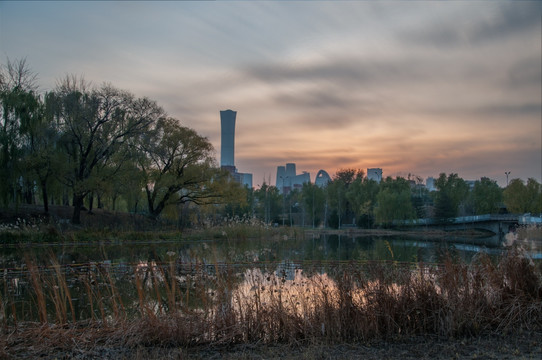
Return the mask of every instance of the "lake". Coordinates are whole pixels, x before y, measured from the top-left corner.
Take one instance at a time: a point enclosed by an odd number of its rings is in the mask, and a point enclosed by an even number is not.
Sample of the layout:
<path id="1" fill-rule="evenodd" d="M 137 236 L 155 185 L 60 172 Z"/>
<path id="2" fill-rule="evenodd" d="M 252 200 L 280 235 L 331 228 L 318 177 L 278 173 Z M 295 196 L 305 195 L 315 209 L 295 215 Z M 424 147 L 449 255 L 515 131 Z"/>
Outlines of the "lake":
<path id="1" fill-rule="evenodd" d="M 2 305 L 0 316 L 9 322 L 24 320 L 38 321 L 41 302 L 45 305 L 48 320 L 66 321 L 71 318 L 76 320 L 117 316 L 122 308 L 123 316 L 134 316 L 149 298 L 148 292 L 155 292 L 152 302 L 155 310 L 169 301 L 172 308 L 181 303 L 194 309 L 207 301 L 211 302 L 223 279 L 228 278 L 228 287 L 241 287 L 246 280 L 246 274 L 256 269 L 264 274 L 273 274 L 292 281 L 299 271 L 336 275 L 342 265 L 378 262 L 401 264 L 407 269 L 421 263 L 438 265 L 448 258 L 469 263 L 481 251 L 496 259 L 506 249 L 492 238 L 420 240 L 410 237 L 384 236 L 357 236 L 308 233 L 295 239 L 286 235 L 265 239 L 234 240 L 225 238 L 193 241 L 108 241 L 93 243 L 4 246 L 0 249 L 0 290 Z M 533 259 L 542 259 L 540 242 L 523 244 Z"/>

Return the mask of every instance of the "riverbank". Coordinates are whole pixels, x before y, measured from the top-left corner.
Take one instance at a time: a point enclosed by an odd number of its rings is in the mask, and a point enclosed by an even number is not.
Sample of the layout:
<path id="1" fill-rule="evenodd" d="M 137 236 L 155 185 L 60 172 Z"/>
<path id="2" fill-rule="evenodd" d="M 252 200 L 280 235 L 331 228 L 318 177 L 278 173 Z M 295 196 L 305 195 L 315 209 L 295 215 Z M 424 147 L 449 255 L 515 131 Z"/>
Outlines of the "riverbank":
<path id="1" fill-rule="evenodd" d="M 180 275 L 172 264 L 163 268 L 153 263 L 139 263 L 135 270 L 120 274 L 108 266 L 96 266 L 71 278 L 58 266 L 52 271 L 43 272 L 30 260 L 26 277 L 16 279 L 33 301 L 21 303 L 9 277 L 0 282 L 2 300 L 0 310 L 0 358 L 150 359 L 155 358 L 220 359 L 277 359 L 318 358 L 322 359 L 487 358 L 539 358 L 542 329 L 542 267 L 534 263 L 518 249 L 512 249 L 495 262 L 483 253 L 471 264 L 450 257 L 439 265 L 392 262 L 338 263 L 321 273 L 321 267 L 305 268 L 290 277 L 284 272 L 265 272 L 249 266 L 244 272 L 237 267 L 209 272 L 204 267 L 196 267 L 193 274 Z M 39 320 L 24 319 L 30 310 Z M 12 310 L 24 306 L 27 310 L 16 315 Z M 87 296 L 78 295 L 77 289 L 86 289 Z M 75 300 L 89 303 L 75 307 Z"/>
<path id="2" fill-rule="evenodd" d="M 79 233 L 92 238 L 92 233 L 96 233 L 100 237 L 107 233 L 124 234 L 163 237 L 176 237 L 181 231 L 174 224 L 152 220 L 143 215 L 97 209 L 91 212 L 81 211 L 81 225 L 73 225 L 70 221 L 73 210 L 72 206 L 62 206 L 54 205 L 50 206 L 48 214 L 44 213 L 43 207 L 34 205 L 21 205 L 17 208 L 0 209 L 0 232 L 21 232 L 46 234 L 44 238 L 54 241 L 64 237 L 68 240 L 73 240 L 73 234 Z M 253 225 L 241 223 L 234 225 L 230 224 L 213 228 L 192 229 L 188 228 L 182 230 L 184 237 L 201 238 L 206 236 L 210 238 L 220 238 L 225 230 L 237 227 L 244 229 L 240 236 L 255 236 L 264 233 L 273 233 L 290 237 L 299 235 L 303 233 L 307 236 L 334 235 L 343 235 L 352 237 L 395 236 L 413 237 L 424 239 L 441 239 L 453 237 L 460 238 L 477 238 L 487 236 L 485 232 L 477 230 L 468 230 L 446 231 L 438 229 L 425 228 L 411 229 L 389 229 L 385 228 L 369 229 L 363 229 L 351 227 L 343 229 L 288 227 L 266 227 L 261 224 Z"/>
<path id="3" fill-rule="evenodd" d="M 271 260 L 272 244 L 295 244 L 297 249 L 303 248 L 295 241 L 309 238 L 311 255 L 339 249 L 340 239 L 328 241 L 330 247 L 320 249 L 319 239 L 310 238 L 321 234 L 383 237 L 406 233 L 384 229 L 376 230 L 347 229 L 337 230 L 258 226 L 237 223 L 231 226 L 189 231 L 147 232 L 80 228 L 65 231 L 61 235 L 102 241 L 98 247 L 90 241 L 84 245 L 97 248 L 112 235 L 120 235 L 118 245 L 129 239 L 160 240 L 195 240 L 188 256 L 177 249 L 162 252 L 162 263 L 154 261 L 148 254 L 131 264 L 125 259 L 117 264 L 113 261 L 93 262 L 99 257 L 91 257 L 88 266 L 60 266 L 53 257 L 51 266 L 43 267 L 30 256 L 18 272 L 3 271 L 0 281 L 0 358 L 152 359 L 157 358 L 218 359 L 317 359 L 492 358 L 540 358 L 540 338 L 542 334 L 542 263 L 534 262 L 519 249 L 511 248 L 494 259 L 482 253 L 467 263 L 456 257 L 443 258 L 438 264 L 425 261 L 379 261 L 307 263 L 299 272 L 284 266 L 282 255 Z M 218 240 L 230 252 L 233 243 L 228 240 L 245 238 L 258 245 L 259 253 L 244 247 L 230 264 L 204 266 L 202 249 L 209 247 L 206 239 Z M 384 238 L 381 250 L 396 260 L 398 254 L 389 238 Z M 11 232 L 25 234 L 39 231 L 18 217 L 24 226 Z M 219 250 L 213 247 L 215 257 Z M 261 259 L 263 267 L 256 266 Z"/>
<path id="4" fill-rule="evenodd" d="M 367 360 L 394 359 L 505 359 L 542 359 L 542 331 L 520 331 L 507 334 L 490 333 L 474 337 L 454 338 L 439 337 L 431 335 L 422 335 L 367 342 L 357 342 L 328 344 L 294 340 L 273 344 L 251 343 L 220 345 L 203 345 L 188 347 L 169 345 L 135 344 L 127 345 L 125 337 L 120 332 L 130 329 L 87 329 L 83 332 L 65 327 L 50 328 L 38 325 L 27 327 L 23 326 L 3 334 L 4 340 L 0 340 L 0 359 L 118 359 L 142 360 L 161 359 L 180 359 L 205 360 L 222 359 L 226 360 L 243 359 L 269 359 L 286 360 L 309 359 L 342 359 L 346 360 L 361 359 Z"/>

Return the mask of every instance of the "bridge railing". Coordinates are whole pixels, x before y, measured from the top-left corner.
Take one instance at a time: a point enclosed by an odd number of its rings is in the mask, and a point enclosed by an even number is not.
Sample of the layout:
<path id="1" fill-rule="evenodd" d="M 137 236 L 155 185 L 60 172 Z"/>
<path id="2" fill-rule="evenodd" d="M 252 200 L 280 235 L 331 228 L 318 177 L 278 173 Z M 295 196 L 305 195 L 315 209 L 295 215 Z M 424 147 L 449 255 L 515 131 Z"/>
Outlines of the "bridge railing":
<path id="1" fill-rule="evenodd" d="M 515 214 L 485 214 L 481 215 L 465 216 L 448 219 L 447 224 L 464 224 L 480 222 L 497 221 L 501 221 L 516 222 L 521 225 L 542 224 L 542 217 L 531 216 L 530 214 L 521 215 Z M 411 225 L 418 226 L 439 224 L 438 220 L 431 218 L 419 218 L 421 219 L 401 220 L 394 220 L 393 225 Z"/>
<path id="2" fill-rule="evenodd" d="M 477 222 L 488 221 L 493 220 L 491 215 L 489 214 L 485 214 L 483 215 L 465 216 L 461 217 L 457 217 L 453 219 L 453 223 L 466 223 Z"/>
<path id="3" fill-rule="evenodd" d="M 541 217 L 537 217 L 529 215 L 518 216 L 518 223 L 522 225 L 541 224 L 542 224 L 542 215 Z"/>

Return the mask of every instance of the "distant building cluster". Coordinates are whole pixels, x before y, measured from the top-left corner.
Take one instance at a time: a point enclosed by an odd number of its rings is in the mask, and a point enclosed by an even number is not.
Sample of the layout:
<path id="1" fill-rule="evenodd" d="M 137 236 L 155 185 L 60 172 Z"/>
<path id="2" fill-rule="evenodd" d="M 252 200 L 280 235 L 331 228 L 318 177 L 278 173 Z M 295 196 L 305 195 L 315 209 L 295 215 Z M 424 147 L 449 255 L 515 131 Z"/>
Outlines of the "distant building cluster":
<path id="1" fill-rule="evenodd" d="M 297 188 L 301 188 L 304 183 L 310 182 L 310 173 L 304 172 L 301 174 L 296 174 L 296 163 L 287 163 L 286 166 L 278 166 L 277 169 L 276 182 L 276 186 L 281 193 L 286 193 Z"/>
<path id="2" fill-rule="evenodd" d="M 253 188 L 253 175 L 250 173 L 239 173 L 235 165 L 235 128 L 237 111 L 229 110 L 220 111 L 221 127 L 221 168 L 229 171 L 233 178 L 238 182 L 250 188 Z M 276 186 L 282 194 L 286 194 L 292 190 L 299 189 L 306 183 L 311 181 L 310 172 L 304 172 L 297 174 L 295 163 L 287 163 L 286 166 L 277 166 L 276 182 Z M 315 185 L 321 187 L 325 187 L 332 179 L 325 170 L 319 170 L 314 181 Z M 367 179 L 380 183 L 383 178 L 383 172 L 381 168 L 368 168 L 366 173 Z M 427 177 L 425 187 L 430 191 L 436 190 L 434 177 Z"/>
<path id="3" fill-rule="evenodd" d="M 301 188 L 304 183 L 310 182 L 310 173 L 304 172 L 301 174 L 296 174 L 296 163 L 289 163 L 284 166 L 277 166 L 277 172 L 276 185 L 281 193 L 288 193 L 289 191 Z M 320 187 L 325 187 L 331 180 L 331 178 L 325 170 L 318 170 L 314 184 Z M 382 179 L 382 169 L 378 168 L 367 169 L 367 178 L 380 183 Z"/>
<path id="4" fill-rule="evenodd" d="M 286 194 L 293 190 L 298 189 L 302 187 L 304 183 L 309 183 L 311 180 L 309 172 L 303 172 L 300 174 L 296 174 L 296 163 L 287 163 L 286 166 L 278 166 L 277 169 L 276 186 L 282 194 Z M 332 180 L 328 173 L 324 170 L 319 170 L 315 179 L 315 185 L 320 187 L 324 187 Z"/>

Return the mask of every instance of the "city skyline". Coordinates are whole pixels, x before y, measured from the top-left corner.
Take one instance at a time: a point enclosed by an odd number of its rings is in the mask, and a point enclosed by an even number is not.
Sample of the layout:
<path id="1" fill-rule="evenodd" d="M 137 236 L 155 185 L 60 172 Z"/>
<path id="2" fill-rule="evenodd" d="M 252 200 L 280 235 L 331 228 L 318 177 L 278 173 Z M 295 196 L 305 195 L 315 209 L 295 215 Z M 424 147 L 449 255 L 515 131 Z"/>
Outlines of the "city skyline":
<path id="1" fill-rule="evenodd" d="M 220 129 L 216 114 L 225 108 L 238 111 L 235 138 L 235 166 L 253 174 L 254 187 L 268 181 L 273 185 L 278 165 L 296 162 L 298 170 L 310 172 L 312 181 L 321 168 L 333 176 L 340 168 L 383 168 L 383 177 L 413 174 L 426 178 L 455 172 L 464 179 L 475 180 L 485 175 L 504 186 L 507 180 L 533 178 L 542 183 L 542 48 L 541 2 L 298 2 L 20 2 L 4 1 L 0 3 L 0 63 L 25 57 L 30 68 L 37 73 L 40 92 L 51 91 L 65 74 L 80 74 L 97 86 L 104 82 L 158 102 L 168 113 L 210 140 L 220 164 Z"/>

